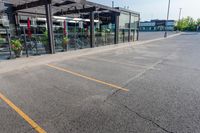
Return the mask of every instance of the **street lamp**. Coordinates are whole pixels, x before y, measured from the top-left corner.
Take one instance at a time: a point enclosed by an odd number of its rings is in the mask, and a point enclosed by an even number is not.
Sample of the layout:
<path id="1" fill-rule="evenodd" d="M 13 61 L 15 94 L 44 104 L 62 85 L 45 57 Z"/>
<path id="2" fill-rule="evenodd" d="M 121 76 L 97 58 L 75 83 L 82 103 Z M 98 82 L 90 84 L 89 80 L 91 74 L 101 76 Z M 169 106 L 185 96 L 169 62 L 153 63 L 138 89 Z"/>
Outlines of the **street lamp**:
<path id="1" fill-rule="evenodd" d="M 180 8 L 179 13 L 179 22 L 181 20 L 182 8 Z"/>
<path id="2" fill-rule="evenodd" d="M 181 18 L 182 8 L 180 8 L 179 13 L 178 25 L 179 23 L 180 25 Z M 180 31 L 179 26 L 177 30 L 179 31 L 179 29 Z"/>
<path id="3" fill-rule="evenodd" d="M 167 23 L 169 19 L 170 6 L 170 4 L 171 0 L 169 0 L 168 5 L 167 18 L 165 25 L 165 32 L 164 36 L 166 39 L 167 35 L 167 29 L 166 26 L 167 28 Z"/>

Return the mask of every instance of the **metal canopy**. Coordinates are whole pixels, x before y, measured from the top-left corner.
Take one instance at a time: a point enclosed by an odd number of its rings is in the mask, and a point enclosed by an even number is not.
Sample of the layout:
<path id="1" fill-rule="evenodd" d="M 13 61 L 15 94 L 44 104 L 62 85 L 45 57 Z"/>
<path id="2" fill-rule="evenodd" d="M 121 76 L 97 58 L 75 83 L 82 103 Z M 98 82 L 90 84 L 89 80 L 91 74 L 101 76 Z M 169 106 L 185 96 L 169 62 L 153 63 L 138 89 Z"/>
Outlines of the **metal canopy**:
<path id="1" fill-rule="evenodd" d="M 86 13 L 96 11 L 96 7 L 90 7 L 86 8 L 84 7 L 81 9 L 76 9 L 76 8 L 72 10 L 68 9 L 64 11 L 62 10 L 55 13 L 53 14 L 56 16 L 61 16 L 69 14 L 73 14 L 82 13 Z"/>
<path id="2" fill-rule="evenodd" d="M 62 16 L 70 14 L 87 13 L 89 13 L 95 11 L 103 11 L 107 10 L 111 12 L 112 13 L 118 13 L 119 15 L 120 11 L 117 9 L 113 8 L 99 4 L 91 2 L 84 0 L 7 0 L 7 3 L 13 4 L 14 10 L 16 12 L 20 11 L 21 12 L 28 12 L 32 13 L 45 14 L 45 6 L 43 5 L 50 4 L 52 5 L 52 14 L 58 16 Z"/>
<path id="3" fill-rule="evenodd" d="M 85 0 L 7 0 L 6 3 L 8 3 L 13 4 L 16 11 L 18 10 L 29 9 L 27 8 L 32 8 L 40 6 L 42 6 L 48 3 L 48 4 L 52 4 L 53 6 L 56 5 L 54 6 L 59 6 L 71 4 L 76 3 L 80 4 L 84 4 L 85 2 Z"/>
<path id="4" fill-rule="evenodd" d="M 88 13 L 88 17 L 90 20 L 90 47 L 94 47 L 95 42 L 94 38 L 95 38 L 94 28 L 94 23 L 95 15 L 103 13 L 105 15 L 109 13 L 110 16 L 114 16 L 117 22 L 120 14 L 120 10 L 99 4 L 91 2 L 89 2 L 85 0 L 7 0 L 6 4 L 7 3 L 10 3 L 12 6 L 12 10 L 13 10 L 12 14 L 20 12 L 23 13 L 23 12 L 32 14 L 33 13 L 43 15 L 43 14 L 46 16 L 48 33 L 48 37 L 49 43 L 50 53 L 55 53 L 55 44 L 53 28 L 53 15 L 56 16 L 65 16 L 63 15 L 69 16 L 70 13 L 72 15 L 77 14 L 83 14 L 87 16 Z M 116 31 L 114 32 L 118 32 L 118 28 L 116 26 Z M 117 43 L 117 40 L 115 35 L 115 43 Z"/>

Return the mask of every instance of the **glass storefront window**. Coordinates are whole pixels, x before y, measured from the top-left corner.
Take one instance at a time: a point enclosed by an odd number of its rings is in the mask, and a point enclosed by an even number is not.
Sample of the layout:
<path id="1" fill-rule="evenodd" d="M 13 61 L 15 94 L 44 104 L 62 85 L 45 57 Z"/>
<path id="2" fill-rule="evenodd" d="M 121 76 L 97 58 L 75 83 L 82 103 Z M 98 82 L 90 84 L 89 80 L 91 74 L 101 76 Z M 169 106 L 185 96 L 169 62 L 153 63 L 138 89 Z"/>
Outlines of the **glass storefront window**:
<path id="1" fill-rule="evenodd" d="M 129 14 L 127 13 L 122 13 L 120 14 L 119 23 L 119 28 L 122 29 L 128 29 L 129 27 Z"/>
<path id="2" fill-rule="evenodd" d="M 100 29 L 96 29 L 95 35 L 96 41 L 96 45 L 98 46 L 103 45 L 114 44 L 114 40 L 115 28 L 115 24 L 110 24 L 112 23 L 108 24 L 100 25 Z"/>
<path id="3" fill-rule="evenodd" d="M 131 20 L 130 29 L 131 27 L 130 39 L 131 41 L 135 41 L 137 38 L 137 34 L 138 26 L 139 16 L 133 15 L 131 15 Z"/>
<path id="4" fill-rule="evenodd" d="M 126 42 L 128 42 L 129 26 L 129 22 L 130 16 L 128 13 L 123 12 L 120 14 L 119 21 L 119 43 Z"/>

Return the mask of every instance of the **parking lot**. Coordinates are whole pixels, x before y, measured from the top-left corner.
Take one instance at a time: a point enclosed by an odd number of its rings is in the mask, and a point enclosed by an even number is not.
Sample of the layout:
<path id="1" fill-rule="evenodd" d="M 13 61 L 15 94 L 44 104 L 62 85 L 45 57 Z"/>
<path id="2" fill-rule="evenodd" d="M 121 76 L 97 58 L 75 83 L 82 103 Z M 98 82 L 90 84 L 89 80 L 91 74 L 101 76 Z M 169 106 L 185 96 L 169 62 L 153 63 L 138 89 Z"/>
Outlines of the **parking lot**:
<path id="1" fill-rule="evenodd" d="M 47 63 L 39 61 L 33 62 L 31 66 L 4 71 L 0 71 L 0 133 L 31 133 L 35 132 L 62 133 L 167 133 L 196 133 L 200 132 L 200 116 L 199 112 L 200 108 L 200 92 L 199 88 L 200 84 L 200 71 L 199 66 L 200 48 L 199 44 L 200 40 L 200 34 L 194 33 L 181 33 L 183 34 L 175 37 L 149 43 L 138 45 L 129 45 L 119 48 L 111 48 L 95 53 L 99 48 L 89 49 L 92 53 L 71 58 L 64 57 L 64 52 L 55 56 L 61 59 L 54 60 L 52 54 L 45 58 L 51 60 Z M 25 64 L 28 59 L 21 59 L 13 61 Z M 33 57 L 39 60 L 43 57 Z M 13 68 L 17 66 L 13 63 Z"/>
<path id="2" fill-rule="evenodd" d="M 153 39 L 160 38 L 164 37 L 165 32 L 161 31 L 156 31 L 154 32 L 140 32 L 139 35 L 139 39 L 140 41 L 144 41 Z M 167 31 L 168 35 L 173 35 L 177 33 L 176 31 L 168 31 L 168 33 Z"/>

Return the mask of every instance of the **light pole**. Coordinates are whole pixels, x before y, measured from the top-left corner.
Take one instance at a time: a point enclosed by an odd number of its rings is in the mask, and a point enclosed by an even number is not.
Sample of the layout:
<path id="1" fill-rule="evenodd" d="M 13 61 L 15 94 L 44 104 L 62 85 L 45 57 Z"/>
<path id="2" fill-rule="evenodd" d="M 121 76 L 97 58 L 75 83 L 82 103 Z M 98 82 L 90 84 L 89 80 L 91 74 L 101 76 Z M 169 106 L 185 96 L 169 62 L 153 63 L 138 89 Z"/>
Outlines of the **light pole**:
<path id="1" fill-rule="evenodd" d="M 165 32 L 164 36 L 166 39 L 167 35 L 167 30 L 166 26 L 167 28 L 167 23 L 169 19 L 170 6 L 171 0 L 169 0 L 168 5 L 167 18 L 166 22 L 165 23 Z"/>
<path id="2" fill-rule="evenodd" d="M 182 8 L 180 8 L 179 13 L 179 20 L 178 20 L 180 23 L 182 11 Z"/>
<path id="3" fill-rule="evenodd" d="M 182 8 L 180 8 L 179 13 L 178 26 L 180 24 L 181 18 Z M 177 30 L 179 31 L 179 29 L 180 31 L 179 26 Z"/>
<path id="4" fill-rule="evenodd" d="M 114 1 L 112 1 L 112 8 L 114 8 Z"/>

